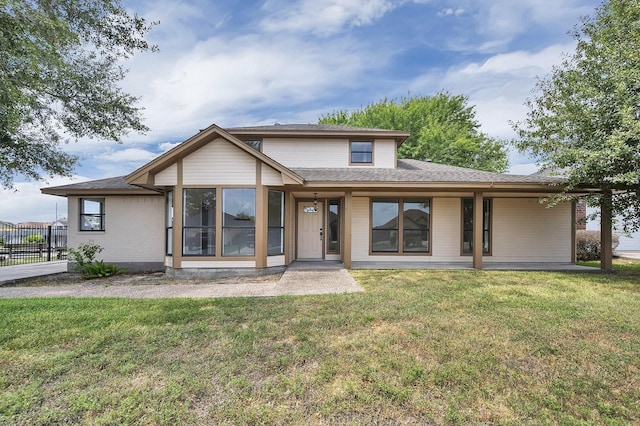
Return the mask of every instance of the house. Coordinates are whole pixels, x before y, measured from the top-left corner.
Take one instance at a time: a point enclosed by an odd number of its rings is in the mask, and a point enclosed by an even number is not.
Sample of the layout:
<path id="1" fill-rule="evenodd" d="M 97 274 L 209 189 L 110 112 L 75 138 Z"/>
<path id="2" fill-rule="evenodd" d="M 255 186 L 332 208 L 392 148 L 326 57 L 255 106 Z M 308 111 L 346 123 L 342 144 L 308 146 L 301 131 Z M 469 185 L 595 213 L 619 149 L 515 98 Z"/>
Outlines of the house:
<path id="1" fill-rule="evenodd" d="M 526 176 L 499 174 L 415 160 L 397 159 L 397 149 L 409 136 L 408 132 L 323 125 L 279 125 L 222 129 L 214 124 L 126 176 L 41 189 L 43 193 L 68 197 L 68 239 L 72 248 L 91 240 L 103 247 L 103 260 L 133 269 L 166 270 L 170 275 L 201 274 L 240 268 L 249 271 L 286 266 L 295 260 L 321 261 L 328 260 L 342 261 L 346 268 L 398 262 L 418 265 L 456 263 L 482 268 L 484 264 L 511 262 L 575 263 L 575 209 L 570 201 L 549 209 L 538 200 L 561 189 L 559 178 L 542 175 Z"/>

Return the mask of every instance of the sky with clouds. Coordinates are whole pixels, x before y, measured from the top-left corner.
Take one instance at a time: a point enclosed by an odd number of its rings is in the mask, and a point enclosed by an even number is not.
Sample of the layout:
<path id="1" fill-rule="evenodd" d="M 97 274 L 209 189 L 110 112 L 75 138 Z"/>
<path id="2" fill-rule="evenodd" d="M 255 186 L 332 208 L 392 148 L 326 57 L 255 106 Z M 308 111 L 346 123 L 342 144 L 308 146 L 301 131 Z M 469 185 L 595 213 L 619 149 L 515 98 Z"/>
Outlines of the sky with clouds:
<path id="1" fill-rule="evenodd" d="M 122 1 L 134 12 L 160 24 L 150 32 L 148 39 L 159 46 L 159 52 L 139 55 L 126 63 L 130 71 L 122 87 L 139 98 L 150 130 L 146 135 L 132 134 L 120 145 L 110 141 L 87 140 L 65 146 L 65 150 L 81 157 L 73 178 L 52 178 L 44 182 L 16 182 L 16 191 L 0 190 L 0 220 L 13 222 L 54 220 L 66 216 L 66 198 L 41 195 L 38 188 L 115 176 L 124 175 L 213 123 L 223 127 L 280 123 L 315 123 L 321 115 L 340 109 L 355 109 L 381 99 L 418 95 L 432 95 L 440 91 L 467 95 L 485 134 L 507 140 L 515 136 L 508 122 L 525 118 L 524 100 L 532 94 L 537 78 L 545 76 L 576 45 L 568 33 L 581 16 L 591 14 L 601 2 L 593 0 L 157 0 Z M 514 152 L 511 156 L 511 172 L 527 174 L 536 170 L 532 159 Z"/>

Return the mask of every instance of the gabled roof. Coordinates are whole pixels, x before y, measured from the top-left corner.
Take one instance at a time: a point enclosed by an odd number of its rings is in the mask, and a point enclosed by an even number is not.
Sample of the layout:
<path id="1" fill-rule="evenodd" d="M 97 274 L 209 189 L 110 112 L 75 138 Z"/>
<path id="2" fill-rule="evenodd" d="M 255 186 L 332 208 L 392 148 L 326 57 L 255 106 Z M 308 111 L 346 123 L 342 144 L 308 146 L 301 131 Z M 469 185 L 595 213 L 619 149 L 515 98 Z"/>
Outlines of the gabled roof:
<path id="1" fill-rule="evenodd" d="M 137 185 L 151 185 L 150 176 L 154 175 L 172 165 L 179 159 L 183 158 L 196 151 L 209 142 L 220 137 L 226 140 L 244 151 L 260 160 L 279 172 L 283 175 L 283 180 L 299 184 L 303 184 L 303 179 L 292 171 L 269 157 L 250 147 L 239 139 L 214 124 L 198 133 L 167 152 L 141 167 L 125 177 L 126 183 Z"/>
<path id="2" fill-rule="evenodd" d="M 125 180 L 124 176 L 116 177 L 89 181 L 46 188 L 42 188 L 41 192 L 45 194 L 65 196 L 68 195 L 111 195 L 115 194 L 144 195 L 158 195 L 158 192 L 137 186 L 128 184 Z"/>
<path id="3" fill-rule="evenodd" d="M 246 138 L 252 137 L 259 138 L 266 136 L 271 137 L 297 137 L 301 136 L 309 138 L 330 136 L 334 137 L 357 138 L 390 138 L 395 140 L 398 146 L 410 136 L 410 132 L 394 130 L 374 128 L 366 128 L 349 126 L 316 124 L 273 124 L 275 125 L 241 127 L 227 128 L 226 131 L 235 136 Z"/>

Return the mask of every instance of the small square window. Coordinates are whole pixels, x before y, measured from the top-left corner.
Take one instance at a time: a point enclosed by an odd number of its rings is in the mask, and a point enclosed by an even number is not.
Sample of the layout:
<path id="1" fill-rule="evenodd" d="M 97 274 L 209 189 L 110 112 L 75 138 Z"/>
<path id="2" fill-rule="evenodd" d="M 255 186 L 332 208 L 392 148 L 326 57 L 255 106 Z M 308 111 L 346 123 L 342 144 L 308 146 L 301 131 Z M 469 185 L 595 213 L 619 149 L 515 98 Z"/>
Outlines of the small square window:
<path id="1" fill-rule="evenodd" d="M 80 231 L 105 231 L 105 223 L 104 219 L 105 215 L 105 200 L 102 198 L 98 199 L 80 199 Z"/>
<path id="2" fill-rule="evenodd" d="M 360 164 L 373 164 L 373 142 L 369 141 L 352 141 L 350 147 L 350 159 L 351 163 Z"/>

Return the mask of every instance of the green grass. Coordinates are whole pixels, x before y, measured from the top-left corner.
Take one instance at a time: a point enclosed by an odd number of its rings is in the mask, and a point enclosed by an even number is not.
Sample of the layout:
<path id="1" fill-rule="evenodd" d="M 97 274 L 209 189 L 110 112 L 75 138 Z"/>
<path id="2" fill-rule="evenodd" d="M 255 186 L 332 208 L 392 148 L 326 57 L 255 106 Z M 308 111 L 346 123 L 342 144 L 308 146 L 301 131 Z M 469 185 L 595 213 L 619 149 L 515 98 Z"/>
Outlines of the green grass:
<path id="1" fill-rule="evenodd" d="M 15 424 L 412 424 L 637 424 L 640 420 L 640 263 L 617 261 L 615 274 L 460 271 L 353 271 L 366 293 L 318 296 L 203 300 L 37 299 L 0 301 L 0 423 Z"/>

